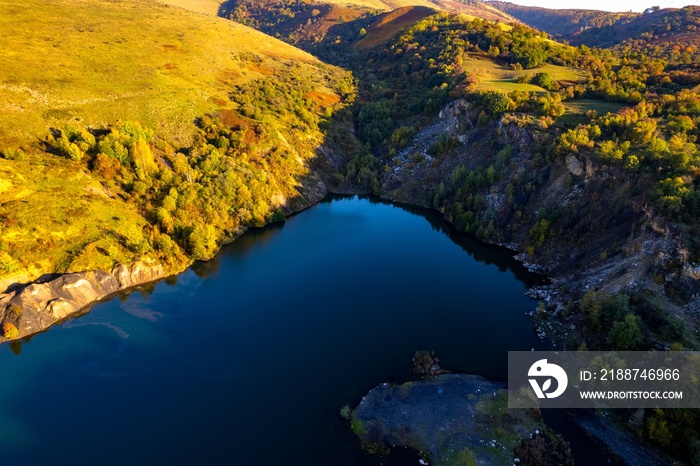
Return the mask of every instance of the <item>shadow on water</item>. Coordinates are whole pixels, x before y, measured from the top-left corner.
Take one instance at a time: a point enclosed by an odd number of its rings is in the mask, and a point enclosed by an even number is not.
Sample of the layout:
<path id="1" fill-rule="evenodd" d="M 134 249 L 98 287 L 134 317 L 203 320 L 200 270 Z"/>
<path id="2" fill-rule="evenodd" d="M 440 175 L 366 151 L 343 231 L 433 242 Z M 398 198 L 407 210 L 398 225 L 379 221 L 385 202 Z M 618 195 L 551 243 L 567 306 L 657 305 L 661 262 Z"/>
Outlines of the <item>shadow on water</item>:
<path id="1" fill-rule="evenodd" d="M 200 278 L 205 278 L 215 276 L 220 272 L 222 254 L 236 257 L 243 261 L 251 252 L 254 246 L 262 246 L 270 241 L 283 231 L 285 221 L 273 223 L 260 228 L 251 228 L 243 235 L 237 238 L 229 244 L 222 246 L 221 250 L 215 257 L 208 261 L 198 261 L 192 264 L 189 268 Z"/>
<path id="2" fill-rule="evenodd" d="M 477 261 L 489 265 L 496 265 L 501 273 L 510 270 L 517 279 L 529 287 L 546 284 L 548 281 L 546 277 L 529 271 L 522 263 L 513 258 L 515 253 L 502 246 L 485 243 L 467 233 L 458 231 L 455 227 L 442 218 L 440 214 L 433 210 L 401 203 L 390 203 L 374 198 L 367 198 L 370 202 L 394 205 L 406 211 L 424 218 L 429 222 L 434 231 L 442 233 L 454 243 L 459 246 L 471 257 Z"/>
<path id="3" fill-rule="evenodd" d="M 531 272 L 519 261 L 514 258 L 515 253 L 502 246 L 484 243 L 468 233 L 458 231 L 437 212 L 431 209 L 401 203 L 385 201 L 375 196 L 366 196 L 330 194 L 320 203 L 329 203 L 357 198 L 365 200 L 374 205 L 387 205 L 396 207 L 427 220 L 431 226 L 432 230 L 443 234 L 467 253 L 469 257 L 487 265 L 495 265 L 500 272 L 512 271 L 517 280 L 529 287 L 546 284 L 548 280 L 545 276 Z M 222 254 L 238 256 L 242 259 L 249 254 L 253 245 L 263 245 L 282 232 L 285 222 L 278 222 L 261 228 L 254 228 L 249 230 L 242 236 L 222 248 Z M 219 254 L 214 259 L 204 262 L 196 262 L 191 268 L 199 277 L 203 278 L 217 273 L 219 269 Z"/>

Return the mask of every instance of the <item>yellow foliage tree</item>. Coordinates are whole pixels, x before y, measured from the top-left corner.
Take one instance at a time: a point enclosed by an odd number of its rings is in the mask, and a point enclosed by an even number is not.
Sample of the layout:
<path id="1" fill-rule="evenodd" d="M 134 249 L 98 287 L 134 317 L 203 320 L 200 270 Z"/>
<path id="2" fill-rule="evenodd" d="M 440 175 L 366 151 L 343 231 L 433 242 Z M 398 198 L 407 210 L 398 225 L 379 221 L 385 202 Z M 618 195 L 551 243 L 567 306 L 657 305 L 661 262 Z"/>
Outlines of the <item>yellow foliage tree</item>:
<path id="1" fill-rule="evenodd" d="M 19 336 L 19 332 L 17 328 L 14 324 L 8 322 L 3 325 L 3 334 L 5 338 L 10 339 L 14 339 L 18 337 Z"/>

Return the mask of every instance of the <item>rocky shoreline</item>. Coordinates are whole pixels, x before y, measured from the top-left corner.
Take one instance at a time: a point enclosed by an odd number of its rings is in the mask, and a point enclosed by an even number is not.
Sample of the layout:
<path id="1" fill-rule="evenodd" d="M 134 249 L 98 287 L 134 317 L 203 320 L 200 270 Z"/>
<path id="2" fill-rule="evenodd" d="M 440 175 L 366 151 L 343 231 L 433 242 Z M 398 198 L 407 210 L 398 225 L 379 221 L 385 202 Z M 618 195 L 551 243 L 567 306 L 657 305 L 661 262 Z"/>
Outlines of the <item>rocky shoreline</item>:
<path id="1" fill-rule="evenodd" d="M 0 316 L 5 335 L 8 335 L 8 328 L 17 330 L 10 331 L 12 338 L 0 337 L 0 342 L 24 338 L 45 330 L 57 323 L 88 308 L 106 298 L 133 287 L 162 279 L 167 275 L 164 267 L 160 264 L 147 264 L 140 261 L 130 265 L 118 265 L 111 271 L 90 271 L 64 274 L 46 281 L 37 281 L 0 298 Z"/>
<path id="2" fill-rule="evenodd" d="M 388 455 L 393 447 L 407 447 L 417 452 L 420 464 L 448 465 L 463 464 L 497 465 L 510 464 L 546 464 L 573 465 L 572 454 L 567 444 L 547 429 L 538 410 L 512 410 L 507 408 L 507 396 L 504 384 L 493 382 L 476 375 L 460 374 L 444 374 L 424 380 L 407 382 L 399 385 L 384 383 L 372 388 L 362 399 L 355 409 L 345 414 L 351 428 L 366 451 L 381 456 Z"/>
<path id="3" fill-rule="evenodd" d="M 539 161 L 538 149 L 557 142 L 547 139 L 548 135 L 519 121 L 499 121 L 480 126 L 478 122 L 479 109 L 464 100 L 456 100 L 445 107 L 435 119 L 416 134 L 410 144 L 399 153 L 380 181 L 380 197 L 385 200 L 423 207 L 440 212 L 444 220 L 454 224 L 453 212 L 436 201 L 436 193 L 450 185 L 453 174 L 459 168 L 467 173 L 493 167 L 503 150 L 507 148 L 508 155 L 489 190 L 474 191 L 474 196 L 483 200 L 485 213 L 474 215 L 490 232 L 487 237 L 475 235 L 485 243 L 503 246 L 514 252 L 514 257 L 530 271 L 548 277 L 551 283 L 529 291 L 527 295 L 544 303 L 544 307 L 531 312 L 539 336 L 550 340 L 555 347 L 575 349 L 586 339 L 574 312 L 565 312 L 590 289 L 610 294 L 644 292 L 652 293 L 665 303 L 666 311 L 690 322 L 700 322 L 700 265 L 690 263 L 680 230 L 656 212 L 652 197 L 627 195 L 643 180 L 616 167 L 602 164 L 592 158 L 576 153 L 555 157 L 546 164 Z M 532 233 L 539 218 L 565 217 L 571 213 L 577 213 L 560 224 L 568 222 L 568 227 L 550 231 L 533 245 Z M 459 142 L 447 156 L 430 156 L 430 147 L 445 136 Z M 507 203 L 504 193 L 528 179 L 536 179 L 525 193 Z"/>

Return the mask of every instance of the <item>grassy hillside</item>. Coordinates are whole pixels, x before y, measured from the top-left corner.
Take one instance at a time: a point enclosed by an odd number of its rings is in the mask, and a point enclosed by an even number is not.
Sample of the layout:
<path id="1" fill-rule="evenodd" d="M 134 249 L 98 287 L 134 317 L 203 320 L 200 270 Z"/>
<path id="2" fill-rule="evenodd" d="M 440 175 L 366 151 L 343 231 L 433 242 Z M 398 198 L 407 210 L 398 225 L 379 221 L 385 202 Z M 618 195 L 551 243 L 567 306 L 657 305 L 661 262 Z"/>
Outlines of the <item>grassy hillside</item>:
<path id="1" fill-rule="evenodd" d="M 534 69 L 524 70 L 513 70 L 505 60 L 496 59 L 486 54 L 469 54 L 463 62 L 464 69 L 478 79 L 478 88 L 483 90 L 509 93 L 514 91 L 529 92 L 535 92 L 542 95 L 547 91 L 540 86 L 531 82 L 538 73 L 547 73 L 553 81 L 562 81 L 575 83 L 584 81 L 588 74 L 572 68 L 545 63 Z"/>
<path id="2" fill-rule="evenodd" d="M 186 9 L 192 11 L 205 14 L 214 15 L 218 15 L 223 2 L 219 0 L 159 0 L 163 3 Z"/>
<path id="3" fill-rule="evenodd" d="M 449 12 L 466 14 L 473 17 L 485 19 L 491 21 L 495 21 L 507 23 L 518 22 L 514 17 L 505 12 L 493 7 L 487 2 L 476 0 L 432 0 L 434 4 Z"/>
<path id="4" fill-rule="evenodd" d="M 353 92 L 344 72 L 325 65 L 306 53 L 243 25 L 146 0 L 126 0 L 116 3 L 91 0 L 23 0 L 0 3 L 0 150 L 0 276 L 0 293 L 12 282 L 33 280 L 41 274 L 109 267 L 138 260 L 166 262 L 174 270 L 190 260 L 211 257 L 221 239 L 235 235 L 250 225 L 260 225 L 279 215 L 298 196 L 297 187 L 308 173 L 307 165 L 324 136 L 319 126 L 341 105 L 341 92 Z"/>
<path id="5" fill-rule="evenodd" d="M 434 7 L 433 3 L 429 0 L 316 0 L 315 3 L 323 4 L 322 3 L 341 5 L 352 5 L 370 9 L 389 10 L 409 6 L 415 6 Z"/>
<path id="6" fill-rule="evenodd" d="M 418 21 L 437 12 L 435 9 L 422 7 L 404 7 L 382 14 L 375 18 L 366 30 L 366 34 L 354 45 L 361 49 L 367 49 L 388 43 L 404 29 Z"/>
<path id="7" fill-rule="evenodd" d="M 494 21 L 503 21 L 508 22 L 514 20 L 511 16 L 483 2 L 475 0 L 312 0 L 304 3 L 309 3 L 318 5 L 327 4 L 346 6 L 350 5 L 356 7 L 371 10 L 380 10 L 385 11 L 414 6 L 419 6 L 444 10 L 457 13 L 465 13 L 477 17 Z"/>
<path id="8" fill-rule="evenodd" d="M 322 4 L 309 2 L 299 3 L 294 0 L 266 0 L 262 1 L 254 0 L 234 0 L 225 5 L 224 16 L 232 20 L 249 26 L 299 46 L 305 46 L 308 51 L 313 44 L 326 40 L 333 40 L 339 34 L 338 29 L 346 30 L 348 25 L 357 22 L 361 22 L 363 18 L 370 16 L 372 10 L 377 14 L 382 10 L 373 10 L 357 5 L 346 5 L 327 3 Z M 362 26 L 353 27 L 353 35 L 357 35 Z"/>
<path id="9" fill-rule="evenodd" d="M 193 119 L 215 110 L 232 106 L 227 97 L 233 85 L 244 83 L 286 66 L 285 61 L 292 60 L 301 63 L 318 63 L 310 55 L 237 24 L 193 14 L 145 0 L 132 0 L 116 3 L 87 0 L 56 0 L 46 1 L 0 2 L 0 85 L 2 89 L 0 105 L 0 146 L 25 144 L 48 133 L 49 128 L 70 120 L 80 120 L 84 125 L 99 127 L 120 119 L 136 120 L 174 142 L 186 143 L 193 133 Z M 247 59 L 257 54 L 268 60 L 264 67 L 252 66 Z"/>

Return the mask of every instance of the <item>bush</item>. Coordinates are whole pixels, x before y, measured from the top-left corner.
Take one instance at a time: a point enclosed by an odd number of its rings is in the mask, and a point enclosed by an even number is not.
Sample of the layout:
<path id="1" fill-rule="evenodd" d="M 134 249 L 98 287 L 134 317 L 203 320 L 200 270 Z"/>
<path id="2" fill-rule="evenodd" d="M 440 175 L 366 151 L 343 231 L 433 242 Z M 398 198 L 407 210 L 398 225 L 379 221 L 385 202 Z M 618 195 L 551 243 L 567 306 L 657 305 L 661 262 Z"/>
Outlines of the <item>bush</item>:
<path id="1" fill-rule="evenodd" d="M 2 155 L 5 159 L 12 160 L 24 160 L 26 159 L 26 155 L 22 149 L 18 148 L 16 149 L 8 149 L 4 151 Z"/>
<path id="2" fill-rule="evenodd" d="M 500 116 L 508 110 L 511 99 L 505 93 L 497 91 L 490 91 L 482 94 L 482 102 L 486 110 L 493 116 Z"/>
<path id="3" fill-rule="evenodd" d="M 3 325 L 3 334 L 6 339 L 14 339 L 18 337 L 19 336 L 19 332 L 17 328 L 14 324 L 8 322 Z"/>
<path id="4" fill-rule="evenodd" d="M 553 86 L 553 81 L 551 77 L 548 73 L 541 72 L 536 74 L 532 79 L 532 83 L 537 85 L 547 90 L 551 90 Z"/>
<path id="5" fill-rule="evenodd" d="M 19 262 L 7 253 L 5 252 L 0 252 L 0 273 L 10 273 L 16 271 L 20 266 Z"/>
<path id="6" fill-rule="evenodd" d="M 614 323 L 608 336 L 608 342 L 613 349 L 623 351 L 631 351 L 639 348 L 643 341 L 641 326 L 641 321 L 640 317 L 630 313 L 625 316 L 622 320 Z"/>

